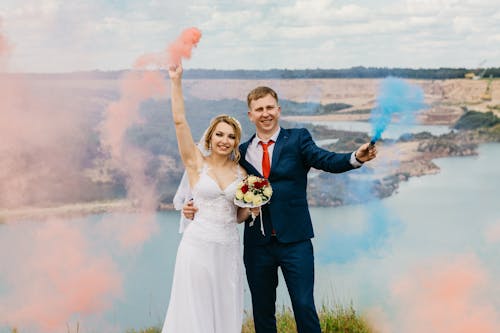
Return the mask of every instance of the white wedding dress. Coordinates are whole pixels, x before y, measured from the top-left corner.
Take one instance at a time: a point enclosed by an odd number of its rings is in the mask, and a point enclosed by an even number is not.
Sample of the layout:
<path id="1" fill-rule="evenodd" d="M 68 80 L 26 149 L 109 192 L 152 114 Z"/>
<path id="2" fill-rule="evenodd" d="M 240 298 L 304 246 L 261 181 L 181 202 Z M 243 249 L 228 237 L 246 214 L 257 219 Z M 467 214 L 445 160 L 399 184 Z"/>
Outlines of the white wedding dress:
<path id="1" fill-rule="evenodd" d="M 236 216 L 237 208 L 233 202 L 237 184 L 243 178 L 241 174 L 229 185 L 225 189 L 221 189 L 214 179 L 209 176 L 206 164 L 201 170 L 199 180 L 191 191 L 198 210 L 193 221 L 186 227 L 179 245 L 176 259 L 172 289 L 167 313 L 163 328 L 161 333 L 240 333 L 242 328 L 243 312 L 243 268 L 239 235 Z"/>

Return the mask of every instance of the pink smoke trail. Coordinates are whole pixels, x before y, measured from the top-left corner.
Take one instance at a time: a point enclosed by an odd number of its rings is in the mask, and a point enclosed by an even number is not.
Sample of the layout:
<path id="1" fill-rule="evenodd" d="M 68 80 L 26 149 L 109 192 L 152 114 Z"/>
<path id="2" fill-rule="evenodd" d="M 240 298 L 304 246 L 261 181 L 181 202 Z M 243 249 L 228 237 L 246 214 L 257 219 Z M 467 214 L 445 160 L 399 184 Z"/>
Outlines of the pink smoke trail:
<path id="1" fill-rule="evenodd" d="M 135 70 L 127 73 L 122 80 L 120 90 L 120 99 L 112 104 L 107 108 L 105 118 L 101 125 L 101 140 L 102 146 L 109 151 L 112 162 L 114 166 L 125 173 L 127 177 L 127 195 L 143 212 L 151 217 L 151 213 L 156 209 L 157 201 L 156 185 L 154 181 L 147 178 L 146 169 L 148 162 L 151 158 L 150 154 L 126 142 L 125 134 L 129 128 L 142 121 L 139 111 L 141 103 L 149 99 L 164 98 L 167 94 L 167 83 L 162 73 L 158 69 L 173 64 L 179 64 L 182 58 L 189 58 L 193 47 L 197 44 L 201 36 L 199 30 L 195 28 L 185 29 L 176 41 L 168 46 L 165 52 L 157 54 L 146 54 L 137 59 L 133 66 Z M 138 245 L 145 241 L 154 230 L 151 223 L 141 223 L 142 227 L 137 226 L 129 232 L 122 233 L 122 241 L 129 246 Z M 157 70 L 143 70 L 150 66 L 158 66 Z"/>
<path id="2" fill-rule="evenodd" d="M 151 158 L 150 154 L 126 142 L 125 137 L 126 130 L 133 125 L 142 122 L 138 111 L 142 101 L 152 98 L 158 98 L 166 94 L 166 84 L 160 72 L 154 71 L 140 72 L 134 71 L 126 73 L 121 83 L 121 99 L 111 104 L 107 109 L 104 121 L 101 125 L 101 144 L 109 150 L 112 163 L 114 167 L 124 172 L 127 177 L 127 195 L 142 213 L 140 224 L 132 227 L 121 229 L 119 237 L 123 240 L 120 244 L 127 248 L 139 245 L 146 241 L 157 228 L 155 224 L 149 223 L 152 217 L 151 213 L 155 211 L 157 203 L 154 180 L 148 179 L 146 172 L 147 165 Z"/>
<path id="3" fill-rule="evenodd" d="M 422 266 L 413 270 L 395 284 L 392 290 L 392 305 L 397 309 L 394 314 L 387 316 L 391 330 L 385 331 L 392 333 L 398 332 L 413 333 L 427 332 L 432 333 L 450 332 L 461 333 L 489 333 L 500 332 L 500 316 L 492 300 L 492 293 L 495 294 L 495 283 L 489 280 L 487 273 L 475 255 L 463 255 L 452 259 L 448 258 L 441 261 L 435 261 L 429 265 Z"/>
<path id="4" fill-rule="evenodd" d="M 152 54 L 146 54 L 138 58 L 133 67 L 140 70 L 152 65 L 161 68 L 167 68 L 172 65 L 179 65 L 182 58 L 190 59 L 193 47 L 195 47 L 201 38 L 201 31 L 194 27 L 184 30 L 176 40 L 168 46 L 166 50 L 160 53 Z"/>

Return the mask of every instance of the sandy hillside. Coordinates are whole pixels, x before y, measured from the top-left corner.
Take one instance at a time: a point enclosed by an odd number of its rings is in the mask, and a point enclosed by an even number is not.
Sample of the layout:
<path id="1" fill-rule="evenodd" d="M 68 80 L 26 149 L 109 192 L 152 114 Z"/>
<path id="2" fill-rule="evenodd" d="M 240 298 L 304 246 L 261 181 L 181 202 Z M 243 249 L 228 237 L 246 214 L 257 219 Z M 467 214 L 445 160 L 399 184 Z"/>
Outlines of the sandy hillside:
<path id="1" fill-rule="evenodd" d="M 287 99 L 299 102 L 342 103 L 353 105 L 353 107 L 342 111 L 335 115 L 315 116 L 313 120 L 359 120 L 366 119 L 369 115 L 358 115 L 348 114 L 352 111 L 370 109 L 374 107 L 379 85 L 382 79 L 296 79 L 292 80 L 185 80 L 185 86 L 194 97 L 213 100 L 234 98 L 245 100 L 247 92 L 259 85 L 267 85 L 275 89 L 282 99 Z M 455 79 L 451 80 L 408 80 L 422 87 L 424 91 L 426 103 L 430 106 L 421 116 L 422 123 L 431 124 L 450 124 L 457 120 L 463 112 L 461 107 L 466 106 L 470 109 L 481 111 L 489 111 L 488 106 L 500 105 L 500 80 L 494 80 L 491 85 L 492 101 L 485 101 L 480 98 L 487 88 L 488 80 L 481 80 Z M 303 117 L 288 117 L 287 120 L 301 120 Z M 500 111 L 494 111 L 500 116 Z"/>
<path id="2" fill-rule="evenodd" d="M 184 83 L 186 92 L 194 97 L 211 100 L 228 99 L 239 99 L 245 102 L 247 93 L 252 89 L 260 85 L 268 85 L 277 91 L 281 99 L 286 99 L 298 102 L 311 102 L 324 104 L 333 103 L 344 103 L 352 105 L 350 109 L 345 109 L 333 115 L 315 116 L 313 120 L 367 120 L 368 114 L 353 114 L 352 111 L 372 109 L 375 105 L 381 79 L 302 79 L 244 80 L 222 79 L 198 79 L 194 80 L 186 79 Z M 480 98 L 484 95 L 489 80 L 449 79 L 451 80 L 410 80 L 408 81 L 423 87 L 426 102 L 429 106 L 421 115 L 421 122 L 427 124 L 439 124 L 448 125 L 456 121 L 463 112 L 462 107 L 466 106 L 470 109 L 480 111 L 487 111 L 492 110 L 500 117 L 500 80 L 493 80 L 491 84 L 491 101 L 485 101 Z M 84 99 L 75 101 L 78 104 L 94 103 L 97 109 L 105 108 L 111 100 L 118 99 L 120 92 L 121 81 L 117 79 L 108 79 L 79 78 L 70 79 L 31 80 L 31 87 L 43 94 L 46 90 L 55 91 L 60 95 L 66 93 L 74 99 L 78 97 Z M 303 117 L 287 117 L 288 120 L 301 120 Z M 169 90 L 167 85 L 164 98 L 169 98 Z M 286 118 L 286 109 L 282 115 Z"/>

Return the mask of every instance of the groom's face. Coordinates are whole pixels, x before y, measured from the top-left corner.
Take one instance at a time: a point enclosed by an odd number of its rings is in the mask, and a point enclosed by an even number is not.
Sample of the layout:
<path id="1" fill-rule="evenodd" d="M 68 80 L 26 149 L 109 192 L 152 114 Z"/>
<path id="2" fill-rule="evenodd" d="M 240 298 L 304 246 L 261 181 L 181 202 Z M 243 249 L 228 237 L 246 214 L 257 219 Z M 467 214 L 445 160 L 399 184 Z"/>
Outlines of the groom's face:
<path id="1" fill-rule="evenodd" d="M 276 100 L 271 95 L 267 95 L 259 99 L 251 101 L 249 109 L 248 114 L 250 121 L 254 123 L 256 127 L 257 133 L 267 135 L 271 135 L 278 129 L 279 125 L 278 121 L 281 113 L 281 109 Z"/>

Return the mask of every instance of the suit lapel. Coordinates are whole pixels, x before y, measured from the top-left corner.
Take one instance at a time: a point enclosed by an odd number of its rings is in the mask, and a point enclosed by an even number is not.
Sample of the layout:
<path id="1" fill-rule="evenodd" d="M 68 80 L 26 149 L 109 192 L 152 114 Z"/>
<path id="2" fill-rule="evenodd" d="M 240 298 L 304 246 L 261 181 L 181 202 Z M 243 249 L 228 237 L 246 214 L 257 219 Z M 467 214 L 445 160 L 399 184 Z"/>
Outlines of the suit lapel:
<path id="1" fill-rule="evenodd" d="M 275 169 L 279 160 L 282 149 L 286 144 L 288 140 L 288 133 L 286 129 L 281 128 L 280 133 L 278 137 L 274 147 L 271 166 L 270 175 L 273 173 L 273 169 Z M 261 177 L 263 176 L 256 170 L 254 166 L 246 161 L 246 155 L 249 145 L 256 135 L 254 134 L 249 140 L 240 145 L 240 155 L 241 153 L 240 163 L 247 171 L 250 174 L 258 175 Z"/>
<path id="2" fill-rule="evenodd" d="M 288 140 L 288 134 L 286 130 L 282 128 L 281 127 L 280 133 L 275 144 L 275 146 L 273 152 L 270 174 L 270 176 L 273 172 L 273 169 L 275 169 L 279 160 L 282 149 L 286 144 Z"/>

